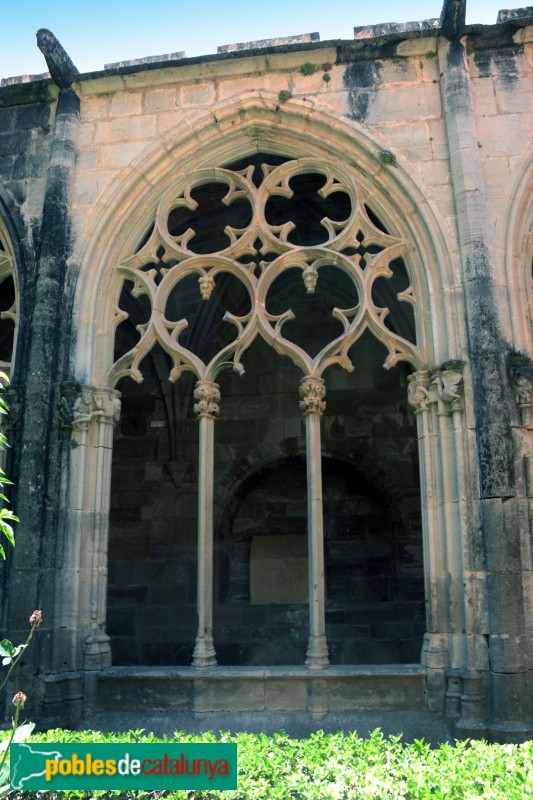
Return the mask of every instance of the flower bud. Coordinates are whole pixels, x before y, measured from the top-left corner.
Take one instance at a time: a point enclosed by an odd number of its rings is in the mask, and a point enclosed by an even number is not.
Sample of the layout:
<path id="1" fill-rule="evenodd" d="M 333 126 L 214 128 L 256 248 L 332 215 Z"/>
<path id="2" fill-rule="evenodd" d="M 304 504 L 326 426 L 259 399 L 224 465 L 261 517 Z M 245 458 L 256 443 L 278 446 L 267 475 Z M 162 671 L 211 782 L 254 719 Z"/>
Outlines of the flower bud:
<path id="1" fill-rule="evenodd" d="M 27 697 L 23 692 L 19 691 L 14 695 L 13 700 L 14 705 L 21 708 L 23 707 L 27 699 Z"/>
<path id="2" fill-rule="evenodd" d="M 41 610 L 35 610 L 31 615 L 29 619 L 30 624 L 35 625 L 36 628 L 42 621 L 42 614 Z"/>

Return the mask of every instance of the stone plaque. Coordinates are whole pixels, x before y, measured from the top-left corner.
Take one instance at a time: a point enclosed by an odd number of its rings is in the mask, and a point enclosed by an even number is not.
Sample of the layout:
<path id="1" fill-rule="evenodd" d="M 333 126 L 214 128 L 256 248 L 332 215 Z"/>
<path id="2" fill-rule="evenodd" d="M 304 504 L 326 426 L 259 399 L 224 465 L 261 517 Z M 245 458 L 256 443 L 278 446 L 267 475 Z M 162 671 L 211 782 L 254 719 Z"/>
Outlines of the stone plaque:
<path id="1" fill-rule="evenodd" d="M 250 568 L 250 595 L 252 604 L 273 604 L 308 603 L 308 559 L 306 535 L 269 535 L 252 537 Z"/>

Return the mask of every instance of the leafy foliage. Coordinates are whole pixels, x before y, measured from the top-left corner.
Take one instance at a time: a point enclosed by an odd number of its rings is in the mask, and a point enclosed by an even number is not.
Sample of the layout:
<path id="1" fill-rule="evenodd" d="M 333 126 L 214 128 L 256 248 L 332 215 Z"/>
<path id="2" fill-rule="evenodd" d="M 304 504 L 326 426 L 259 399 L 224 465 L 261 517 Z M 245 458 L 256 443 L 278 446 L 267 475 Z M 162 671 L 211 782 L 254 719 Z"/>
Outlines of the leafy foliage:
<path id="1" fill-rule="evenodd" d="M 18 517 L 9 509 L 4 506 L 0 507 L 0 537 L 5 536 L 11 545 L 15 547 L 15 541 L 14 532 L 11 523 L 19 521 Z M 4 470 L 0 469 L 0 502 L 7 503 L 8 501 L 3 491 L 3 486 L 12 483 L 5 476 Z M 0 414 L 7 414 L 9 409 L 4 396 L 0 395 Z M 0 372 L 0 389 L 3 389 L 9 381 L 5 373 Z M 5 435 L 0 432 L 0 450 L 5 449 L 8 445 Z M 4 560 L 6 557 L 5 550 L 0 542 L 0 557 Z"/>
<path id="2" fill-rule="evenodd" d="M 224 800 L 524 800 L 533 797 L 533 743 L 497 745 L 481 741 L 458 741 L 433 747 L 422 738 L 404 745 L 401 735 L 385 738 L 378 728 L 365 740 L 356 733 L 327 735 L 319 731 L 304 739 L 292 739 L 284 731 L 273 735 L 242 733 L 235 736 L 222 732 L 216 735 L 212 731 L 197 737 L 179 730 L 171 737 L 157 738 L 141 729 L 126 733 L 78 732 L 55 729 L 31 736 L 33 742 L 100 742 L 213 741 L 236 742 L 238 746 L 238 790 L 224 792 Z M 127 798 L 122 792 L 20 792 L 16 799 L 74 800 L 78 798 Z M 129 792 L 127 797 L 177 800 L 221 800 L 220 792 L 206 791 Z"/>
<path id="3" fill-rule="evenodd" d="M 318 68 L 314 63 L 306 62 L 300 66 L 299 70 L 302 75 L 306 76 L 314 74 Z"/>

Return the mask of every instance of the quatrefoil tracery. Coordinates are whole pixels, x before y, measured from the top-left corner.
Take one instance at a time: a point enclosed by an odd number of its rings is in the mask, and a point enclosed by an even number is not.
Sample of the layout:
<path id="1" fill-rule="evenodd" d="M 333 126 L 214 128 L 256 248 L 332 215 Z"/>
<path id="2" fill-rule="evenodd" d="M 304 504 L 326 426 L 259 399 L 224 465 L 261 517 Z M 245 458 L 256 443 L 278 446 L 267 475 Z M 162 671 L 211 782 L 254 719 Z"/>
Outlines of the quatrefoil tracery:
<path id="1" fill-rule="evenodd" d="M 319 377 L 333 363 L 351 371 L 350 348 L 367 328 L 388 348 L 387 369 L 402 359 L 418 365 L 420 359 L 415 345 L 384 324 L 390 308 L 377 305 L 373 296 L 375 280 L 392 278 L 391 262 L 401 260 L 407 250 L 406 242 L 377 226 L 360 190 L 351 178 L 342 177 L 333 168 L 311 159 L 298 159 L 274 166 L 263 163 L 260 181 L 254 163 L 243 169 L 220 168 L 199 170 L 183 178 L 160 201 L 153 227 L 140 249 L 116 267 L 125 280 L 133 282 L 132 297 L 147 296 L 152 310 L 148 322 L 137 326 L 140 338 L 136 345 L 116 361 L 109 374 L 110 386 L 126 375 L 141 381 L 140 363 L 157 342 L 170 356 L 173 363 L 169 378 L 175 381 L 184 370 L 192 370 L 198 379 L 214 381 L 221 370 L 229 366 L 242 373 L 242 356 L 259 334 L 281 354 L 289 356 L 304 374 Z M 268 312 L 271 286 L 288 271 L 300 270 L 305 291 L 310 295 L 316 291 L 323 268 L 338 270 L 347 276 L 357 302 L 348 308 L 334 306 L 330 315 L 340 323 L 341 332 L 314 355 L 284 336 L 284 325 L 295 317 L 289 305 L 281 314 Z M 176 320 L 167 319 L 169 298 L 186 277 L 197 276 L 198 303 L 212 303 L 213 293 L 225 274 L 237 279 L 249 296 L 249 309 L 225 307 L 224 322 L 234 327 L 234 338 L 219 349 L 207 363 L 183 343 L 183 333 L 190 324 L 185 316 Z M 288 216 L 297 181 L 299 188 L 308 175 L 317 196 L 309 199 L 309 214 L 320 215 L 321 203 L 335 197 L 342 212 L 320 218 L 323 242 L 297 245 L 291 239 L 305 240 L 311 237 L 305 225 L 306 197 L 302 198 L 299 214 L 274 225 L 273 203 L 282 201 L 282 215 Z M 410 285 L 396 296 L 399 303 L 417 304 Z M 243 226 L 228 224 L 218 228 L 234 208 L 233 220 L 243 218 Z M 127 318 L 125 312 L 117 306 L 115 321 L 117 326 Z M 211 228 L 218 249 L 207 253 Z M 318 236 L 315 224 L 311 238 Z"/>

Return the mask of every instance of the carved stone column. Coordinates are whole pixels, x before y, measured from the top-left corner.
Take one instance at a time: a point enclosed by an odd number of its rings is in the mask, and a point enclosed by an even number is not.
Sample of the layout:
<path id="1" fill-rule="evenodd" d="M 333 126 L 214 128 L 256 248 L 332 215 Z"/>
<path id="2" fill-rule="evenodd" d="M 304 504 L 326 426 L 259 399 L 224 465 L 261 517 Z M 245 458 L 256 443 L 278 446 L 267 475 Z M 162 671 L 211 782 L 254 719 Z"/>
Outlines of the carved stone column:
<path id="1" fill-rule="evenodd" d="M 444 542 L 440 517 L 437 503 L 438 493 L 438 468 L 436 458 L 437 444 L 431 410 L 435 400 L 435 392 L 431 384 L 430 373 L 426 370 L 421 370 L 409 375 L 408 402 L 413 408 L 417 417 L 421 492 L 421 505 L 424 541 L 423 546 L 425 590 L 426 594 L 426 619 L 427 631 L 424 637 L 422 653 L 422 664 L 428 668 L 428 702 L 431 710 L 442 711 L 444 699 L 445 671 L 448 664 L 448 648 L 446 599 L 443 590 L 443 577 L 446 573 Z"/>
<path id="2" fill-rule="evenodd" d="M 213 641 L 213 495 L 214 473 L 214 428 L 215 420 L 219 413 L 220 394 L 218 385 L 212 381 L 200 380 L 196 384 L 194 395 L 195 401 L 194 410 L 199 418 L 199 481 L 198 504 L 198 564 L 197 599 L 198 629 L 193 656 L 192 667 L 205 668 L 216 666 L 216 656 Z"/>
<path id="3" fill-rule="evenodd" d="M 455 650 L 460 653 L 462 648 L 462 636 L 466 631 L 465 615 L 462 522 L 458 509 L 458 468 L 457 450 L 462 451 L 462 443 L 455 438 L 451 415 L 456 416 L 462 408 L 462 365 L 449 364 L 431 371 L 431 381 L 432 397 L 436 415 L 436 427 L 438 431 L 438 451 L 440 458 L 440 501 L 445 547 L 446 580 L 445 585 L 446 594 L 444 598 L 447 619 L 446 629 L 451 635 L 451 640 L 455 639 Z M 465 653 L 461 653 L 455 666 L 462 664 Z"/>
<path id="4" fill-rule="evenodd" d="M 97 390 L 93 397 L 93 407 L 92 418 L 97 427 L 96 436 L 96 463 L 94 509 L 94 533 L 91 570 L 90 616 L 92 627 L 92 632 L 85 642 L 85 652 L 84 661 L 85 669 L 100 669 L 111 665 L 111 651 L 109 637 L 105 631 L 106 619 L 107 584 L 107 562 L 112 454 L 113 446 L 113 430 L 120 417 L 121 403 L 116 393 L 111 390 Z"/>
<path id="5" fill-rule="evenodd" d="M 309 668 L 316 669 L 324 668 L 329 665 L 328 651 L 325 633 L 325 582 L 322 487 L 320 418 L 326 406 L 324 381 L 320 378 L 306 376 L 300 383 L 300 408 L 305 417 L 306 423 L 307 488 L 308 498 L 309 603 L 310 625 L 310 632 L 306 663 Z"/>
<path id="6" fill-rule="evenodd" d="M 102 669 L 111 664 L 111 652 L 109 638 L 105 632 L 107 579 L 107 558 L 113 429 L 120 416 L 120 394 L 113 389 L 65 385 L 60 407 L 60 419 L 63 427 L 71 428 L 68 492 L 68 537 L 65 542 L 61 565 L 62 579 L 56 588 L 56 628 L 63 632 L 56 659 L 59 663 L 61 652 L 69 650 L 71 662 L 89 671 Z"/>

